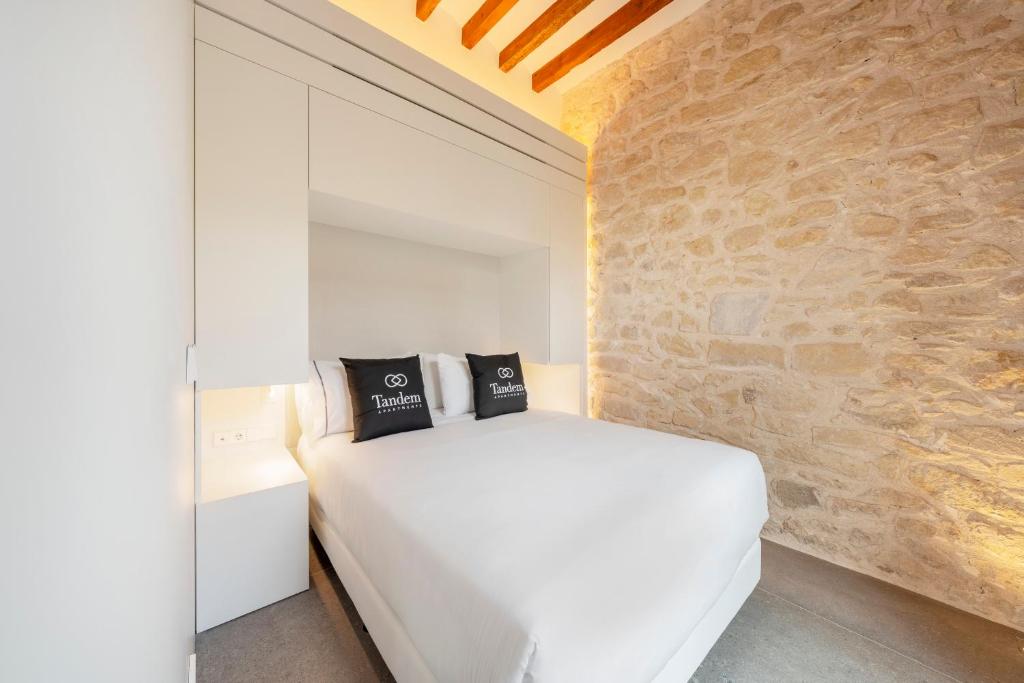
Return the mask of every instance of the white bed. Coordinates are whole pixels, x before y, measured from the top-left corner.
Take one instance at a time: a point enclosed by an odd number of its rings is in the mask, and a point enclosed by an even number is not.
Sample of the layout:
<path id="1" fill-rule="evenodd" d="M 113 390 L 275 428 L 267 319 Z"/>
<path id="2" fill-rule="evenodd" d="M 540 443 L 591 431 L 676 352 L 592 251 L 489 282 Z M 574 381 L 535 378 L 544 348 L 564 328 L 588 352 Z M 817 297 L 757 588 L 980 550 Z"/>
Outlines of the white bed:
<path id="1" fill-rule="evenodd" d="M 532 410 L 482 421 L 441 418 L 436 427 L 352 445 L 349 433 L 299 443 L 299 458 L 310 479 L 312 525 L 388 665 L 399 683 L 438 682 L 682 682 L 688 679 L 757 583 L 760 573 L 760 530 L 767 518 L 764 475 L 756 456 L 738 448 L 557 413 Z"/>

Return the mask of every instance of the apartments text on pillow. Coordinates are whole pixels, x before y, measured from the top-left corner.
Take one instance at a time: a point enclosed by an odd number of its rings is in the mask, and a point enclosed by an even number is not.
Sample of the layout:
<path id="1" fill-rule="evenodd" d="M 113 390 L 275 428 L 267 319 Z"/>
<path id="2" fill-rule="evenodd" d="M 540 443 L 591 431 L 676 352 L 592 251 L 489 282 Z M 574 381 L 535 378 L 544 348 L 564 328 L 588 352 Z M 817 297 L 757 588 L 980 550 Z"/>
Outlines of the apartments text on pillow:
<path id="1" fill-rule="evenodd" d="M 354 442 L 360 442 L 391 434 L 433 427 L 428 405 L 425 396 L 424 383 L 418 355 L 404 358 L 380 359 L 340 359 L 345 367 L 353 409 Z"/>
<path id="2" fill-rule="evenodd" d="M 527 396 L 520 359 L 518 353 L 483 356 L 467 353 L 466 357 L 473 378 L 474 402 L 477 420 L 509 413 L 527 411 Z"/>

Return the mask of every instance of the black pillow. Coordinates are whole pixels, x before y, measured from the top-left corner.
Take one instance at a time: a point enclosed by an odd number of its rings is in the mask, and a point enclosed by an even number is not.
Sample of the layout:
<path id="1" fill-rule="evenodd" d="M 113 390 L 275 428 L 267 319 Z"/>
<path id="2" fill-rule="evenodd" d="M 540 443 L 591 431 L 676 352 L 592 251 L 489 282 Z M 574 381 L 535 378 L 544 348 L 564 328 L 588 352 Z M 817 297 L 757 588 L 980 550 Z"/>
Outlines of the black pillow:
<path id="1" fill-rule="evenodd" d="M 476 419 L 483 419 L 509 413 L 527 411 L 527 397 L 521 364 L 518 353 L 483 356 L 467 353 L 466 356 L 473 379 L 474 397 Z"/>
<path id="2" fill-rule="evenodd" d="M 424 384 L 418 355 L 405 358 L 383 359 L 338 359 L 344 364 L 352 404 L 354 431 L 353 442 L 360 442 L 391 434 L 434 427 L 425 397 Z"/>

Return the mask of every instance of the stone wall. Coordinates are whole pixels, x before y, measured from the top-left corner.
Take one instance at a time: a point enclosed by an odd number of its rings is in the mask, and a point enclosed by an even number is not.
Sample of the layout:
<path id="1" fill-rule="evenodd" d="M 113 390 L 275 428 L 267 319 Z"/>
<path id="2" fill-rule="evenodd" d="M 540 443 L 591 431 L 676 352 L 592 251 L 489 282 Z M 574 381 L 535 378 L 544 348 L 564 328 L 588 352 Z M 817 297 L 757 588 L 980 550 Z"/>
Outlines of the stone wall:
<path id="1" fill-rule="evenodd" d="M 757 452 L 768 475 L 771 516 L 765 537 L 1022 629 L 1024 624 L 1024 4 L 1010 0 L 713 0 L 694 15 L 648 42 L 566 94 L 563 128 L 591 146 L 591 343 L 593 414 L 611 420 L 728 442 Z"/>

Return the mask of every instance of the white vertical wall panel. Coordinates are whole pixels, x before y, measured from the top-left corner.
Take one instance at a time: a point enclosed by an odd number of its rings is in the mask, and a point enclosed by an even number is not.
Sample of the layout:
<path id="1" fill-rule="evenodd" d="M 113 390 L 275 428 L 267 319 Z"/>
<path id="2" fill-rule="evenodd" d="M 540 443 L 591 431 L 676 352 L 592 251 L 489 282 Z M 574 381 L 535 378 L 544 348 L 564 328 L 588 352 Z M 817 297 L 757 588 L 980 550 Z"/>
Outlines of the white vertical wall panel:
<path id="1" fill-rule="evenodd" d="M 199 41 L 196 45 L 196 338 L 199 355 L 199 389 L 207 389 L 305 382 L 308 354 L 308 169 L 307 86 Z"/>
<path id="2" fill-rule="evenodd" d="M 4 441 L 0 482 L 0 607 L 0 680 L 7 682 L 111 682 L 184 683 L 194 642 L 193 386 L 186 381 L 185 348 L 193 340 L 193 70 L 192 5 L 178 0 L 96 0 L 83 3 L 3 2 L 0 37 L 5 57 L 0 63 L 5 106 L 0 109 L 0 200 L 4 246 L 0 250 L 0 311 L 4 312 L 0 354 L 4 360 L 4 389 L 0 394 Z"/>
<path id="3" fill-rule="evenodd" d="M 550 238 L 550 362 L 557 364 L 568 363 L 579 364 L 581 369 L 581 405 L 586 406 L 587 370 L 587 324 L 586 315 L 587 285 L 586 198 L 550 186 L 549 205 Z"/>
<path id="4" fill-rule="evenodd" d="M 519 352 L 522 360 L 537 363 L 547 363 L 549 359 L 549 313 L 548 298 L 549 276 L 549 249 L 544 248 L 503 257 L 501 261 L 500 286 L 500 339 L 501 353 Z"/>
<path id="5" fill-rule="evenodd" d="M 470 229 L 538 246 L 547 246 L 546 200 L 547 184 L 512 168 L 354 104 L 315 89 L 310 89 L 310 190 L 408 214 L 411 225 L 418 220 Z"/>

